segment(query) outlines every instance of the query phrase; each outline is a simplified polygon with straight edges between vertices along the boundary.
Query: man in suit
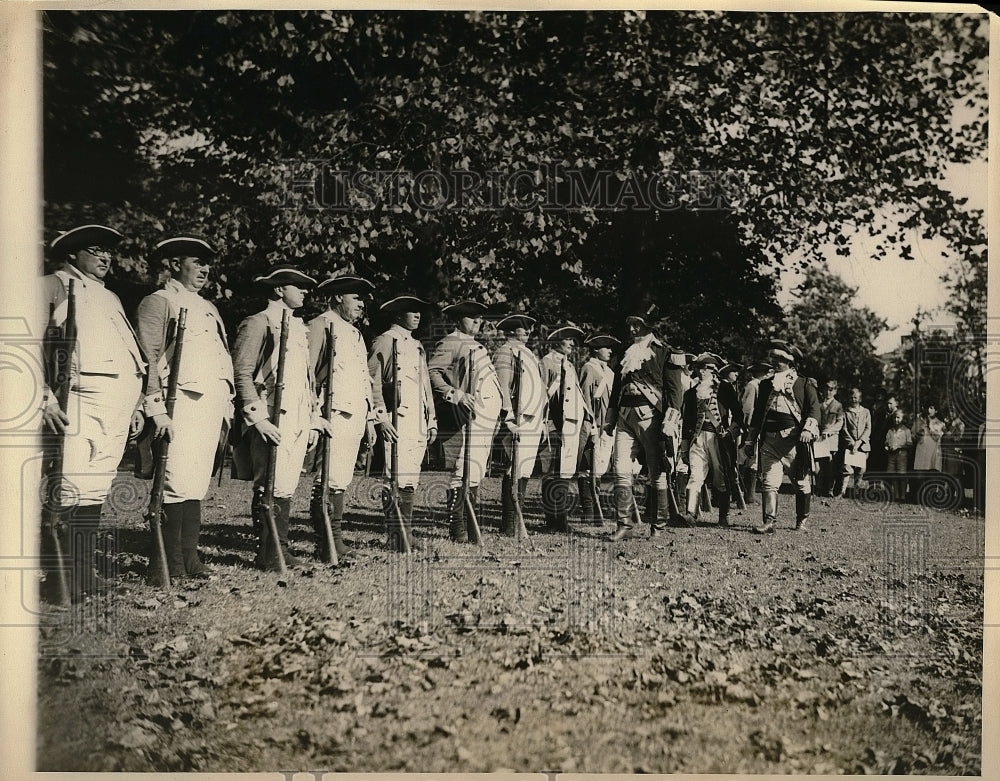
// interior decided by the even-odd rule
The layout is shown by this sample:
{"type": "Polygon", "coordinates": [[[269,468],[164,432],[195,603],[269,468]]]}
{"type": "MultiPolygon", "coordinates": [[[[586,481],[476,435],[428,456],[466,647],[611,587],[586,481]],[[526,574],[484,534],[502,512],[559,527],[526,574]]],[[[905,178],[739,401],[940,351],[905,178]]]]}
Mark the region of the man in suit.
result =
{"type": "Polygon", "coordinates": [[[583,366],[580,375],[580,385],[585,403],[593,416],[593,420],[585,422],[581,435],[578,462],[578,487],[581,503],[581,515],[584,523],[600,523],[600,516],[596,515],[597,504],[600,500],[600,483],[610,464],[614,438],[612,434],[605,431],[614,379],[614,373],[608,365],[612,353],[621,343],[610,335],[596,334],[585,340],[584,344],[589,348],[591,356],[583,366]]]}
{"type": "Polygon", "coordinates": [[[870,411],[861,405],[862,394],[859,388],[851,388],[848,407],[844,411],[844,423],[840,431],[839,454],[838,460],[842,468],[841,482],[837,489],[836,496],[844,497],[850,483],[853,491],[860,489],[860,483],[866,469],[868,456],[871,449],[872,424],[870,411]]]}
{"type": "Polygon", "coordinates": [[[604,430],[614,436],[615,506],[617,528],[610,539],[614,542],[633,537],[635,533],[634,519],[638,514],[633,491],[635,465],[642,453],[644,457],[650,485],[646,503],[646,517],[653,535],[674,520],[669,513],[668,475],[680,433],[680,410],[684,388],[682,375],[683,355],[655,336],[645,314],[635,314],[625,319],[633,342],[626,350],[616,375],[604,430]]]}
{"type": "Polygon", "coordinates": [[[542,453],[542,505],[547,527],[554,531],[569,532],[568,513],[571,505],[570,480],[576,475],[582,429],[593,417],[586,403],[572,358],[576,340],[583,338],[583,331],[571,323],[553,329],[548,336],[549,350],[542,360],[542,374],[548,400],[547,444],[542,453]]]}
{"type": "Polygon", "coordinates": [[[812,444],[819,432],[820,405],[815,389],[806,378],[798,374],[795,366],[802,353],[795,347],[782,340],[772,340],[768,359],[775,369],[774,376],[762,381],[750,426],[747,446],[755,458],[758,450],[762,483],[763,523],[755,530],[760,533],[773,533],[775,529],[779,488],[784,474],[789,476],[796,488],[796,530],[806,526],[810,511],[812,472],[812,444]]]}
{"type": "Polygon", "coordinates": [[[457,542],[467,542],[474,531],[465,513],[464,477],[467,427],[471,424],[469,499],[475,507],[478,502],[478,486],[485,475],[486,467],[498,421],[509,417],[510,409],[494,366],[485,347],[476,340],[487,306],[475,301],[463,300],[444,308],[443,313],[455,321],[455,329],[438,343],[428,363],[432,388],[448,412],[452,424],[449,428],[454,432],[444,443],[446,462],[453,468],[446,500],[450,538],[457,542]]]}
{"type": "MultiPolygon", "coordinates": [[[[421,465],[427,446],[435,441],[437,434],[437,421],[424,346],[412,334],[420,325],[423,313],[430,307],[429,303],[414,296],[400,296],[383,303],[378,311],[392,319],[392,325],[373,340],[367,367],[371,375],[375,418],[382,429],[387,469],[392,459],[391,448],[397,448],[399,474],[391,476],[399,488],[399,503],[408,541],[412,550],[421,547],[412,536],[413,509],[415,489],[419,482],[421,465]],[[393,385],[393,345],[396,349],[396,385],[393,385]],[[397,408],[398,429],[392,427],[392,411],[397,408]]],[[[388,548],[399,551],[404,550],[401,533],[392,512],[391,492],[387,487],[382,500],[386,511],[388,548]]]]}
{"type": "Polygon", "coordinates": [[[254,480],[254,495],[251,507],[259,542],[256,564],[266,570],[279,570],[276,546],[280,545],[286,565],[295,566],[303,562],[288,551],[288,536],[290,505],[301,471],[307,448],[320,432],[329,435],[331,427],[317,412],[307,330],[301,319],[291,313],[302,306],[307,291],[315,286],[315,281],[292,264],[276,264],[266,273],[255,277],[254,282],[268,290],[268,302],[265,309],[243,320],[239,325],[233,349],[233,366],[239,414],[234,421],[233,475],[235,479],[254,480]],[[278,539],[272,541],[270,525],[261,518],[260,509],[265,489],[268,462],[273,446],[275,459],[274,508],[278,539]],[[279,359],[281,324],[286,311],[288,315],[288,331],[284,370],[281,413],[277,427],[271,420],[279,359]]]}
{"type": "Polygon", "coordinates": [[[830,496],[835,486],[834,463],[838,451],[840,432],[844,424],[844,408],[836,396],[838,385],[837,379],[829,379],[823,386],[824,397],[820,403],[820,434],[814,446],[815,456],[817,462],[816,493],[821,496],[830,496]]]}
{"type": "Polygon", "coordinates": [[[517,433],[509,429],[503,435],[505,451],[513,455],[513,436],[518,438],[518,465],[511,464],[502,480],[501,503],[501,533],[510,536],[515,535],[514,480],[518,481],[518,496],[523,499],[532,473],[547,420],[547,393],[540,362],[528,345],[536,320],[531,316],[516,312],[500,320],[496,326],[506,334],[506,342],[495,351],[493,361],[501,388],[513,411],[515,402],[515,387],[519,388],[517,419],[512,421],[517,433]],[[520,378],[515,375],[517,358],[520,358],[520,378]]]}
{"type": "MultiPolygon", "coordinates": [[[[327,309],[309,322],[309,361],[313,382],[319,395],[317,406],[322,411],[324,394],[331,395],[331,418],[328,422],[332,439],[329,476],[330,514],[332,535],[338,559],[354,556],[354,551],[343,538],[343,525],[346,491],[354,477],[354,470],[362,440],[367,435],[370,446],[375,443],[373,391],[373,378],[369,368],[367,348],[362,335],[355,325],[361,318],[365,309],[364,296],[374,290],[374,284],[363,278],[347,274],[342,274],[323,281],[315,290],[315,296],[328,298],[327,309]],[[332,387],[326,387],[328,373],[327,354],[327,330],[331,325],[335,342],[334,366],[332,387]]],[[[318,473],[311,508],[317,556],[323,562],[331,560],[319,502],[321,488],[318,473]]],[[[379,422],[388,441],[392,441],[396,433],[387,417],[383,414],[379,422]]]]}
{"type": "MultiPolygon", "coordinates": [[[[43,301],[50,316],[48,327],[63,327],[67,319],[69,286],[73,282],[77,336],[69,367],[67,408],[59,408],[57,378],[47,374],[41,406],[44,433],[63,437],[63,466],[58,491],[50,491],[49,502],[58,503],[60,521],[56,528],[62,552],[67,555],[72,569],[69,585],[72,599],[78,600],[107,586],[94,568],[101,513],[130,434],[137,434],[143,419],[138,408],[144,388],[147,362],[118,297],[106,288],[104,281],[111,267],[114,249],[124,237],[117,230],[101,225],[84,225],[60,234],[50,244],[52,252],[63,264],[42,280],[43,301]]],[[[55,571],[48,571],[42,594],[47,599],[54,598],[55,571]]],[[[54,551],[54,543],[43,536],[42,557],[49,560],[54,551]]],[[[45,344],[47,357],[57,344],[45,344]]]]}
{"type": "Polygon", "coordinates": [[[735,486],[730,485],[723,463],[722,447],[729,449],[730,463],[735,466],[736,438],[743,425],[742,410],[734,387],[730,382],[720,379],[716,372],[719,363],[716,356],[706,353],[698,357],[692,365],[697,377],[697,383],[685,393],[683,399],[681,457],[687,461],[689,469],[686,521],[687,525],[694,525],[703,483],[711,476],[715,503],[719,510],[718,522],[720,526],[729,526],[730,495],[735,486]]]}
{"type": "MultiPolygon", "coordinates": [[[[202,296],[216,252],[203,238],[179,235],[157,243],[150,257],[151,264],[161,260],[171,275],[163,287],[141,300],[137,312],[137,335],[150,363],[149,382],[144,402],[148,440],[166,440],[170,442],[165,474],[162,533],[170,578],[207,578],[210,570],[200,561],[197,550],[201,524],[201,503],[208,490],[221,432],[233,413],[234,376],[225,327],[215,305],[202,296]],[[173,417],[167,414],[165,390],[176,345],[176,323],[181,308],[187,312],[173,417]]],[[[151,584],[160,586],[161,570],[151,562],[147,577],[151,584]]]]}

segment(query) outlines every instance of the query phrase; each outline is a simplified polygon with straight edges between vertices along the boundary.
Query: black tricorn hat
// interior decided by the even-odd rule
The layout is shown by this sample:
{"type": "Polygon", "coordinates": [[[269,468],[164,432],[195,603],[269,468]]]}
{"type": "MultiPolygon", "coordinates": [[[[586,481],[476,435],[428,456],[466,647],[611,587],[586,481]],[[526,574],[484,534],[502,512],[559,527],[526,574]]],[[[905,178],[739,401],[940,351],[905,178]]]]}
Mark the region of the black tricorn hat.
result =
{"type": "Polygon", "coordinates": [[[487,309],[486,305],[476,301],[464,299],[442,308],[442,312],[452,318],[471,317],[481,317],[486,313],[487,309]]]}
{"type": "Polygon", "coordinates": [[[607,334],[595,334],[586,339],[584,343],[586,346],[594,349],[607,348],[616,348],[622,344],[619,340],[607,334]]]}
{"type": "Polygon", "coordinates": [[[316,284],[316,280],[302,272],[294,264],[275,264],[264,274],[256,276],[253,282],[271,287],[277,287],[285,285],[293,285],[305,289],[313,288],[316,284]]]}
{"type": "Polygon", "coordinates": [[[743,370],[743,366],[738,363],[733,362],[723,365],[719,371],[719,373],[723,375],[733,372],[739,373],[743,370]]]}
{"type": "Polygon", "coordinates": [[[515,313],[506,316],[496,323],[496,328],[506,331],[513,331],[520,327],[529,330],[535,326],[537,319],[529,315],[521,313],[515,313]]]}
{"type": "Polygon", "coordinates": [[[88,224],[71,229],[60,234],[50,244],[50,248],[55,251],[71,253],[90,247],[113,248],[125,237],[118,231],[103,225],[93,224],[88,224]]]}
{"type": "Polygon", "coordinates": [[[206,240],[192,236],[175,236],[161,241],[155,245],[150,255],[150,260],[161,260],[174,258],[193,257],[203,261],[207,261],[215,258],[217,254],[215,250],[206,240]]]}
{"type": "Polygon", "coordinates": [[[385,302],[379,307],[379,311],[384,313],[391,314],[401,312],[422,312],[431,308],[432,304],[415,296],[404,295],[398,296],[385,302]]]}
{"type": "Polygon", "coordinates": [[[352,293],[357,294],[369,293],[375,289],[375,285],[368,280],[358,276],[347,274],[342,274],[327,279],[320,282],[315,290],[316,294],[328,295],[352,293]]]}
{"type": "Polygon", "coordinates": [[[565,323],[558,326],[550,332],[546,337],[546,341],[553,341],[567,339],[582,339],[584,336],[584,331],[572,323],[565,323]]]}

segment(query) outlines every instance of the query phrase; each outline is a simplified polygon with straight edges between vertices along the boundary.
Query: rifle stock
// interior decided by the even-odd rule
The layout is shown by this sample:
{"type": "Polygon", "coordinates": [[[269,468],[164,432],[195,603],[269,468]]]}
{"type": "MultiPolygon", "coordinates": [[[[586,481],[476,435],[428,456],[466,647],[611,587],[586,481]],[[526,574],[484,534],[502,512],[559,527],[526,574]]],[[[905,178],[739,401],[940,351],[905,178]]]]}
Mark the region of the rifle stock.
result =
{"type": "MultiPolygon", "coordinates": [[[[476,512],[471,496],[471,463],[472,429],[475,418],[475,409],[469,409],[466,423],[465,442],[463,466],[463,487],[464,501],[469,519],[472,524],[477,544],[482,548],[483,542],[476,512]]],[[[466,382],[468,394],[474,396],[475,389],[474,366],[474,349],[470,349],[467,361],[467,375],[466,382]]]]}
{"type": "MultiPolygon", "coordinates": [[[[331,564],[336,567],[340,564],[332,532],[332,523],[329,511],[329,482],[331,458],[332,437],[324,436],[322,444],[322,454],[320,478],[320,491],[321,513],[331,564]]],[[[327,369],[326,386],[323,410],[323,416],[330,423],[332,415],[332,387],[335,369],[336,343],[336,337],[332,323],[327,326],[326,339],[326,349],[327,369]]]]}
{"type": "MultiPolygon", "coordinates": [[[[72,599],[66,576],[66,564],[60,538],[60,533],[66,522],[61,516],[62,484],[64,467],[65,433],[54,435],[49,441],[50,454],[43,485],[42,528],[49,536],[55,553],[59,600],[62,605],[68,605],[72,599]]],[[[67,313],[64,329],[54,325],[54,304],[50,304],[48,326],[45,337],[51,342],[57,340],[53,353],[51,370],[53,387],[60,410],[67,413],[72,367],[72,360],[77,338],[76,317],[75,281],[71,279],[68,284],[67,299],[67,313]]]]}
{"type": "Polygon", "coordinates": [[[411,549],[400,504],[399,489],[399,417],[398,412],[401,387],[398,375],[398,344],[395,337],[392,341],[391,359],[392,363],[391,372],[393,391],[392,425],[397,434],[397,442],[388,444],[390,448],[390,468],[391,472],[390,481],[390,495],[392,506],[392,511],[395,516],[402,539],[403,552],[407,554],[411,553],[411,549]]]}
{"type": "MultiPolygon", "coordinates": [[[[270,531],[271,543],[275,548],[280,574],[285,576],[287,568],[279,538],[277,524],[274,512],[274,495],[277,455],[277,444],[269,443],[267,467],[261,509],[270,531]]],[[[272,424],[277,428],[280,424],[289,323],[290,312],[286,309],[282,312],[282,317],[271,419],[272,424]]],[[[262,553],[266,561],[267,550],[262,553]]]]}
{"type": "MultiPolygon", "coordinates": [[[[150,525],[156,547],[161,581],[168,588],[171,583],[162,531],[163,499],[165,488],[165,475],[169,451],[169,440],[161,438],[156,445],[156,465],[154,470],[150,501],[145,518],[150,525]]],[[[181,308],[175,321],[168,325],[167,344],[171,338],[171,329],[175,329],[173,335],[175,345],[171,363],[171,372],[169,377],[165,402],[166,414],[172,419],[174,414],[186,323],[187,309],[181,308]]]]}
{"type": "MultiPolygon", "coordinates": [[[[512,451],[511,486],[516,528],[515,531],[517,539],[530,540],[525,525],[521,503],[522,499],[519,486],[520,474],[520,456],[519,433],[512,433],[512,451]]],[[[520,402],[522,378],[522,359],[519,352],[514,359],[514,382],[512,396],[513,418],[515,427],[520,424],[520,402]]]]}

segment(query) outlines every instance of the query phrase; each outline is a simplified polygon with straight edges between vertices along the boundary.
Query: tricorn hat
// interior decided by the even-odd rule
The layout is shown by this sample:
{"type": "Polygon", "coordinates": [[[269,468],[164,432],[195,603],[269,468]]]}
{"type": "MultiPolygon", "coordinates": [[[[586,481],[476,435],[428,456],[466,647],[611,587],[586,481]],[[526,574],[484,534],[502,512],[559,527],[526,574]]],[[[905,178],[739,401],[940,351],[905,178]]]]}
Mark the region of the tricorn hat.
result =
{"type": "Polygon", "coordinates": [[[614,349],[622,343],[617,339],[607,334],[595,334],[586,339],[583,344],[593,349],[610,348],[614,349]]]}
{"type": "Polygon", "coordinates": [[[762,361],[758,361],[750,364],[747,368],[748,372],[753,375],[761,373],[766,373],[769,371],[773,370],[773,366],[766,362],[762,361]]]}
{"type": "Polygon", "coordinates": [[[464,299],[442,308],[442,312],[452,318],[473,317],[480,317],[487,311],[487,307],[480,302],[464,299]]]}
{"type": "Polygon", "coordinates": [[[197,237],[189,236],[177,236],[160,241],[155,245],[150,255],[150,260],[161,260],[175,258],[194,257],[204,261],[213,259],[217,254],[214,248],[205,240],[197,237]]]}
{"type": "Polygon", "coordinates": [[[772,339],[769,343],[769,352],[786,360],[790,363],[794,363],[802,357],[801,351],[795,346],[784,340],[772,339]]]}
{"type": "Polygon", "coordinates": [[[322,281],[318,284],[315,293],[324,295],[345,294],[349,293],[360,294],[369,293],[375,289],[375,285],[368,280],[361,277],[349,274],[341,274],[322,281]]]}
{"type": "Polygon", "coordinates": [[[566,339],[582,339],[584,335],[584,331],[572,323],[565,323],[558,326],[549,333],[546,338],[547,341],[554,341],[566,339]]]}
{"type": "Polygon", "coordinates": [[[519,328],[523,328],[528,331],[536,325],[537,319],[529,315],[521,313],[515,313],[506,316],[496,323],[496,328],[502,330],[510,332],[519,328]]]}
{"type": "Polygon", "coordinates": [[[743,365],[738,363],[732,362],[731,363],[727,363],[719,369],[720,374],[724,375],[733,372],[740,373],[743,369],[743,365]]]}
{"type": "Polygon", "coordinates": [[[50,248],[61,252],[73,253],[79,250],[90,247],[113,248],[125,237],[119,231],[102,225],[89,224],[87,225],[79,226],[64,232],[51,241],[50,248]]]}
{"type": "Polygon", "coordinates": [[[316,280],[302,272],[295,266],[291,264],[275,264],[269,268],[266,273],[254,277],[253,282],[270,287],[277,287],[285,285],[293,285],[305,289],[310,289],[316,285],[316,280]]]}
{"type": "Polygon", "coordinates": [[[708,352],[704,352],[696,357],[691,363],[691,368],[699,368],[710,367],[718,371],[722,361],[718,356],[708,352]]]}
{"type": "Polygon", "coordinates": [[[379,307],[379,311],[389,314],[401,312],[422,312],[433,306],[428,302],[415,296],[404,295],[398,296],[385,302],[379,307]]]}

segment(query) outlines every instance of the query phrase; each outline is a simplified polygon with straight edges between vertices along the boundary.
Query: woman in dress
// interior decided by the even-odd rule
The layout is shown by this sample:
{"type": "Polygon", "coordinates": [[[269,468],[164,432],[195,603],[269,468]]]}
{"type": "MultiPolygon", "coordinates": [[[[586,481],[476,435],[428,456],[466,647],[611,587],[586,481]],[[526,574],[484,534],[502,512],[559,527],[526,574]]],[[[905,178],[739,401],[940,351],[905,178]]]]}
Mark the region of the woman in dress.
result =
{"type": "Polygon", "coordinates": [[[925,406],[925,413],[918,417],[913,430],[913,440],[915,445],[913,470],[931,470],[940,471],[942,466],[942,458],[941,441],[945,428],[945,424],[937,415],[936,405],[929,403],[925,406]]]}

